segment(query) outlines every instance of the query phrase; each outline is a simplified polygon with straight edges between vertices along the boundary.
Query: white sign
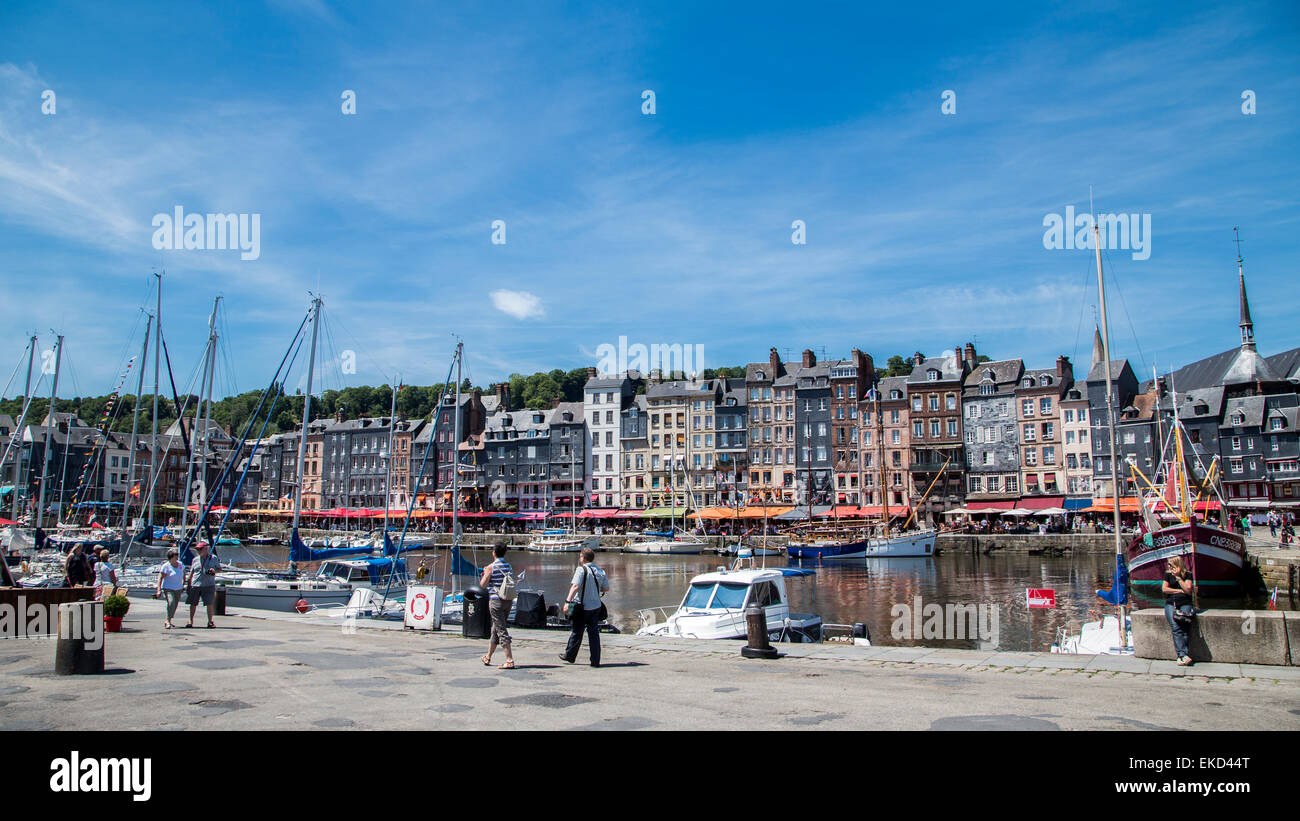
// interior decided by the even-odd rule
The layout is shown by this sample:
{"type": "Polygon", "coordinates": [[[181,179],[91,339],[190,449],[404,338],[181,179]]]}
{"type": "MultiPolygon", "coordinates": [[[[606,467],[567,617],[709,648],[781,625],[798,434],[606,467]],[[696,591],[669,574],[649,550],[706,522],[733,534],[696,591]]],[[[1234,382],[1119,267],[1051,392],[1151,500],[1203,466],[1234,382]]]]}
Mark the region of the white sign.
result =
{"type": "Polygon", "coordinates": [[[441,608],[444,594],[440,588],[432,586],[408,586],[406,590],[406,600],[404,620],[404,627],[420,630],[441,630],[441,608]]]}

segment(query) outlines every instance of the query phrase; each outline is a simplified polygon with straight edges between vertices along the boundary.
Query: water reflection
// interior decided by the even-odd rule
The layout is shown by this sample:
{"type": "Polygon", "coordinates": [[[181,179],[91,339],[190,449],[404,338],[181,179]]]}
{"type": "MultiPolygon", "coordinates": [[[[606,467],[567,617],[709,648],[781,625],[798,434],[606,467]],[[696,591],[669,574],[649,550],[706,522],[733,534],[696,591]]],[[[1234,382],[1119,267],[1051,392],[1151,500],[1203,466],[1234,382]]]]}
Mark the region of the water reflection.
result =
{"type": "MultiPolygon", "coordinates": [[[[768,556],[766,566],[800,566],[817,571],[813,576],[786,580],[793,611],[818,613],[828,623],[866,623],[874,644],[1047,651],[1061,626],[1097,618],[1104,604],[1095,599],[1095,590],[1110,588],[1115,558],[1107,554],[1067,555],[992,554],[945,552],[935,557],[867,559],[796,563],[768,556]],[[913,606],[918,596],[923,604],[991,606],[997,613],[996,642],[985,645],[973,639],[895,638],[890,631],[898,617],[891,610],[897,605],[913,606]],[[1056,589],[1058,608],[1028,612],[1024,595],[1028,587],[1056,589]]],[[[602,553],[596,559],[611,581],[611,591],[606,600],[611,620],[627,633],[638,629],[637,609],[680,604],[691,577],[729,564],[725,557],[602,553]]],[[[524,572],[524,588],[543,590],[548,605],[562,602],[577,564],[577,554],[542,554],[513,549],[506,555],[517,573],[524,572]]],[[[427,561],[433,582],[448,588],[446,550],[408,559],[412,572],[421,556],[427,561]]],[[[1225,599],[1202,599],[1201,606],[1266,609],[1267,597],[1236,597],[1225,599]]],[[[481,566],[491,560],[490,550],[465,551],[466,558],[481,566]]],[[[1138,595],[1138,606],[1161,606],[1164,599],[1138,595]]],[[[455,582],[458,589],[476,581],[462,576],[455,582]]],[[[1278,607],[1290,606],[1283,594],[1278,607]]]]}

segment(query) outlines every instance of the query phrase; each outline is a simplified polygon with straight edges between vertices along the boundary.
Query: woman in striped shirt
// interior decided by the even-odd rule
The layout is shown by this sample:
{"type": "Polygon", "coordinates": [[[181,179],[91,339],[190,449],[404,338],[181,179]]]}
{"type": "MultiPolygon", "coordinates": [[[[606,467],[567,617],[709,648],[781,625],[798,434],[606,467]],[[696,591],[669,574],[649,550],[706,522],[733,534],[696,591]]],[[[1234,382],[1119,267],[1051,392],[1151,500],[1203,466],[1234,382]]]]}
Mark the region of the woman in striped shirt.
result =
{"type": "Polygon", "coordinates": [[[490,591],[489,611],[492,625],[488,653],[481,658],[485,666],[490,666],[498,644],[504,649],[506,660],[498,669],[516,669],[511,646],[511,637],[507,628],[507,620],[511,607],[511,601],[500,598],[498,592],[506,575],[512,573],[512,568],[504,557],[508,548],[504,542],[498,542],[493,549],[494,561],[484,569],[479,585],[490,591]]]}

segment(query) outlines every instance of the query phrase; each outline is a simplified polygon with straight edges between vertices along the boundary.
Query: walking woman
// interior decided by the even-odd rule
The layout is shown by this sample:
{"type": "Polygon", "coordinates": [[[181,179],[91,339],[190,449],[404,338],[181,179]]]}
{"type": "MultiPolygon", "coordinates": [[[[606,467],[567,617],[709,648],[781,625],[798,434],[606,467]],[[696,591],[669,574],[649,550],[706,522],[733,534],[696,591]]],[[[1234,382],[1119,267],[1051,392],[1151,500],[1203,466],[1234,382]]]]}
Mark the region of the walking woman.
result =
{"type": "Polygon", "coordinates": [[[595,551],[585,546],[580,552],[580,563],[572,578],[565,606],[571,621],[571,632],[565,651],[559,658],[570,664],[575,662],[579,653],[584,629],[588,637],[591,667],[600,667],[599,625],[604,616],[604,606],[601,601],[601,595],[609,590],[609,583],[604,571],[594,564],[595,551]]]}
{"type": "Polygon", "coordinates": [[[65,562],[65,571],[67,579],[67,587],[78,587],[88,585],[92,582],[93,576],[83,553],[83,544],[77,542],[69,553],[65,562]]]}
{"type": "Polygon", "coordinates": [[[96,598],[101,599],[115,591],[117,586],[117,579],[114,566],[109,561],[109,553],[108,549],[102,549],[99,554],[100,561],[96,564],[94,570],[95,574],[96,598]]]}
{"type": "Polygon", "coordinates": [[[494,561],[485,567],[479,584],[490,591],[489,611],[491,622],[490,644],[487,654],[481,658],[485,666],[491,666],[493,653],[499,645],[504,649],[506,660],[498,669],[516,669],[512,651],[512,641],[506,624],[511,607],[511,601],[500,596],[499,592],[506,576],[512,574],[512,568],[504,558],[508,548],[504,542],[497,542],[493,548],[494,561]]]}
{"type": "Polygon", "coordinates": [[[166,560],[160,569],[155,591],[154,598],[166,597],[167,607],[164,627],[171,630],[174,626],[172,620],[179,605],[184,584],[185,569],[180,565],[177,549],[169,549],[166,556],[166,560]]]}
{"type": "Polygon", "coordinates": [[[1167,560],[1167,570],[1162,585],[1162,591],[1166,596],[1165,612],[1167,620],[1171,626],[1172,636],[1179,666],[1189,666],[1193,663],[1189,653],[1189,632],[1190,620],[1179,621],[1185,618],[1183,614],[1192,612],[1192,583],[1188,576],[1188,570],[1181,556],[1173,556],[1167,560]]]}

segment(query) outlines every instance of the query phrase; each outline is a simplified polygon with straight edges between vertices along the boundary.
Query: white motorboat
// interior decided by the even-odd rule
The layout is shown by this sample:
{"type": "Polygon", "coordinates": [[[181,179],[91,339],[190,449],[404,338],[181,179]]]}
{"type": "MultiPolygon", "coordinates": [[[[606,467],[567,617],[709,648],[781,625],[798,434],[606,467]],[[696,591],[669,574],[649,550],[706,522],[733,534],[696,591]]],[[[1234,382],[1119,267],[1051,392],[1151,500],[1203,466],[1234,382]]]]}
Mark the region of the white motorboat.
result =
{"type": "Polygon", "coordinates": [[[284,579],[264,578],[246,580],[237,584],[225,586],[227,606],[231,608],[246,608],[290,612],[294,611],[299,600],[306,601],[311,608],[329,604],[346,605],[352,595],[352,584],[313,579],[284,579]]]}
{"type": "Polygon", "coordinates": [[[556,553],[577,553],[586,548],[598,551],[600,544],[600,537],[595,535],[589,536],[582,536],[559,529],[552,529],[544,531],[528,543],[526,549],[533,552],[556,553]]]}
{"type": "MultiPolygon", "coordinates": [[[[1134,655],[1134,647],[1130,644],[1126,646],[1120,644],[1120,635],[1117,615],[1105,615],[1098,621],[1083,623],[1080,633],[1075,635],[1068,635],[1063,627],[1058,634],[1057,639],[1050,649],[1051,653],[1092,655],[1134,655]]],[[[1124,635],[1131,636],[1131,617],[1126,615],[1124,635]]]]}
{"type": "Polygon", "coordinates": [[[747,637],[745,609],[751,602],[762,605],[766,615],[769,638],[774,641],[813,642],[820,641],[823,621],[817,615],[792,613],[789,608],[786,587],[786,578],[812,575],[812,571],[789,568],[719,570],[694,577],[681,604],[660,623],[656,618],[670,608],[653,608],[637,611],[642,623],[637,636],[707,639],[739,639],[747,637]]]}
{"type": "Polygon", "coordinates": [[[654,534],[649,534],[653,537],[649,539],[641,539],[630,542],[623,548],[623,552],[646,554],[699,554],[705,550],[707,546],[704,541],[694,536],[677,531],[654,534]]]}

